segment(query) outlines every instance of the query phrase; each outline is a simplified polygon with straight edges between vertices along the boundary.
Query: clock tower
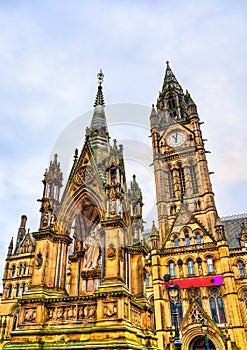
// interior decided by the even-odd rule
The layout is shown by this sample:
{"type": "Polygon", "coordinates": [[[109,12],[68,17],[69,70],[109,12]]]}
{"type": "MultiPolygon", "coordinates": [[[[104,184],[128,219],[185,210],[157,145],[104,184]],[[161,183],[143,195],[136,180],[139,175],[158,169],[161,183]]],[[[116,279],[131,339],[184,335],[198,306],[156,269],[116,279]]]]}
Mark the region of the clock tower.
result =
{"type": "Polygon", "coordinates": [[[179,220],[185,224],[188,222],[191,215],[208,231],[213,231],[215,225],[216,211],[206,156],[206,153],[200,127],[201,122],[198,115],[196,106],[188,91],[184,93],[182,88],[167,62],[164,82],[157,101],[156,110],[153,105],[151,116],[151,129],[153,149],[154,165],[157,198],[158,218],[161,244],[164,244],[172,227],[175,223],[175,219],[179,216],[179,220]]]}

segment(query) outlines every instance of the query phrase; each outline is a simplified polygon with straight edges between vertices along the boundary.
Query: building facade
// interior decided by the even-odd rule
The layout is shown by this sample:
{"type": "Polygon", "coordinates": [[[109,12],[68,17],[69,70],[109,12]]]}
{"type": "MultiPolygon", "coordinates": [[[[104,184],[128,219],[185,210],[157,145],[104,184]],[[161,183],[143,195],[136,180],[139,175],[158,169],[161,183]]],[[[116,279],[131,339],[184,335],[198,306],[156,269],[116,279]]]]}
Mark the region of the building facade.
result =
{"type": "Polygon", "coordinates": [[[103,73],[98,73],[98,88],[90,127],[86,131],[85,143],[80,153],[75,149],[74,162],[65,188],[61,196],[62,174],[56,154],[43,178],[44,189],[40,203],[40,226],[37,232],[26,231],[27,217],[23,215],[16,239],[11,241],[8,250],[3,280],[4,289],[0,306],[0,349],[145,349],[219,350],[247,349],[247,214],[219,219],[215,204],[197,107],[188,91],[184,92],[167,62],[164,82],[155,107],[153,106],[150,119],[153,150],[153,163],[155,179],[158,215],[158,228],[153,224],[148,245],[143,238],[142,193],[134,175],[129,190],[126,183],[123,146],[118,144],[115,139],[111,145],[106,120],[102,87],[103,73]]]}

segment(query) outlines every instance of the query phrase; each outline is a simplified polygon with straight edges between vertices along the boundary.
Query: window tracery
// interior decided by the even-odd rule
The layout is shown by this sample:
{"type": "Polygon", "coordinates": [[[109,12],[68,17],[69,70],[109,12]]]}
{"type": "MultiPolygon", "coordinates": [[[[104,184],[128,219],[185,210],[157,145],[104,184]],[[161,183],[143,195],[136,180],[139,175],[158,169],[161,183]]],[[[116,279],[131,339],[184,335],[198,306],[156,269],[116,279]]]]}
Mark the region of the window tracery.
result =
{"type": "Polygon", "coordinates": [[[210,297],[209,300],[211,312],[211,315],[214,322],[219,323],[226,323],[226,319],[225,314],[223,302],[220,291],[218,288],[214,287],[210,289],[209,293],[210,297]]]}

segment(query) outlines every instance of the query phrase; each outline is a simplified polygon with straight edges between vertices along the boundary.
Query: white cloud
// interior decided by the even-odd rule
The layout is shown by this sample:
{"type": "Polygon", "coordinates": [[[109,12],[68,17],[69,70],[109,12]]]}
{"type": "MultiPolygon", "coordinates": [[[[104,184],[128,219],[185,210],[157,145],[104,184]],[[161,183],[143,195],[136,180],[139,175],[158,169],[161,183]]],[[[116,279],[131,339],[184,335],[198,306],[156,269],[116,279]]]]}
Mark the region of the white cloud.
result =
{"type": "MultiPolygon", "coordinates": [[[[0,182],[1,196],[0,221],[1,237],[0,252],[4,257],[7,242],[19,225],[19,216],[24,213],[30,216],[31,229],[36,229],[39,215],[36,199],[40,196],[42,171],[47,166],[53,143],[66,125],[77,116],[91,108],[95,97],[97,71],[102,67],[105,74],[104,92],[107,104],[122,102],[150,105],[155,102],[162,84],[166,59],[170,60],[171,66],[183,87],[188,89],[197,104],[201,117],[205,122],[202,135],[208,139],[207,148],[213,152],[208,158],[210,169],[216,173],[212,176],[219,212],[224,215],[246,210],[242,191],[246,186],[247,158],[243,155],[246,147],[246,109],[245,105],[247,61],[246,42],[247,31],[246,22],[247,3],[227,0],[216,1],[134,1],[100,1],[84,2],[77,0],[69,1],[10,1],[0,4],[0,126],[1,134],[0,145],[1,167],[0,182]]],[[[82,127],[81,132],[82,139],[85,133],[82,127]]],[[[150,121],[146,120],[147,128],[150,121]]]]}

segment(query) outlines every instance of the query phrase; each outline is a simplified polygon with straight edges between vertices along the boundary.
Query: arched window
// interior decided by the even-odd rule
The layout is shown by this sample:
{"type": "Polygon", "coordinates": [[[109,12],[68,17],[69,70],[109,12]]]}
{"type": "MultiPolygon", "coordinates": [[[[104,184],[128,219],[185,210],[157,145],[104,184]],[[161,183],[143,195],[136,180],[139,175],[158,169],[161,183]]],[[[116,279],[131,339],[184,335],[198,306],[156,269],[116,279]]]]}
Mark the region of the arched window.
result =
{"type": "Polygon", "coordinates": [[[22,275],[23,270],[23,266],[24,265],[20,264],[19,269],[19,275],[22,275]]]}
{"type": "Polygon", "coordinates": [[[190,305],[193,301],[196,301],[202,308],[202,303],[200,289],[198,288],[191,288],[193,289],[189,289],[189,301],[190,305]]]}
{"type": "Polygon", "coordinates": [[[169,273],[171,277],[175,277],[175,266],[174,262],[170,261],[172,262],[169,262],[169,273]]]}
{"type": "Polygon", "coordinates": [[[19,297],[20,295],[20,286],[21,285],[17,284],[16,291],[16,297],[19,297]]]}
{"type": "Polygon", "coordinates": [[[179,241],[178,237],[175,237],[174,240],[174,245],[175,247],[179,247],[179,241]]]}
{"type": "Polygon", "coordinates": [[[193,260],[189,259],[191,260],[188,260],[187,265],[188,269],[188,273],[189,275],[193,275],[194,273],[194,265],[193,260]]]}
{"type": "Polygon", "coordinates": [[[27,272],[27,265],[28,264],[24,263],[23,272],[24,276],[27,272]]]}
{"type": "Polygon", "coordinates": [[[245,291],[244,294],[244,300],[246,309],[247,311],[247,291],[245,291]]]}
{"type": "Polygon", "coordinates": [[[210,291],[210,300],[209,298],[211,312],[212,318],[216,323],[226,323],[225,313],[224,309],[223,302],[220,292],[218,288],[211,288],[210,291]]]}
{"type": "Polygon", "coordinates": [[[12,267],[12,277],[15,276],[16,272],[16,267],[14,264],[12,267]]]}
{"type": "Polygon", "coordinates": [[[11,298],[13,293],[13,288],[11,284],[9,286],[9,290],[8,297],[11,298]]]}
{"type": "Polygon", "coordinates": [[[243,262],[242,262],[240,259],[237,263],[240,277],[244,277],[245,275],[245,271],[243,262]]]}
{"type": "Polygon", "coordinates": [[[189,246],[190,244],[190,240],[188,231],[186,230],[184,234],[185,234],[185,242],[186,246],[189,246]]]}
{"type": "Polygon", "coordinates": [[[214,268],[213,261],[211,257],[208,257],[207,260],[208,273],[213,273],[214,272],[214,268]]]}
{"type": "Polygon", "coordinates": [[[25,293],[27,289],[27,287],[25,283],[23,285],[23,293],[25,293]]]}
{"type": "Polygon", "coordinates": [[[244,240],[244,246],[247,247],[247,235],[244,240]]]}
{"type": "Polygon", "coordinates": [[[201,239],[201,235],[198,233],[197,232],[196,237],[197,244],[201,244],[202,243],[201,239]]]}

